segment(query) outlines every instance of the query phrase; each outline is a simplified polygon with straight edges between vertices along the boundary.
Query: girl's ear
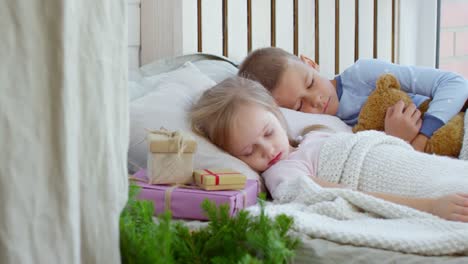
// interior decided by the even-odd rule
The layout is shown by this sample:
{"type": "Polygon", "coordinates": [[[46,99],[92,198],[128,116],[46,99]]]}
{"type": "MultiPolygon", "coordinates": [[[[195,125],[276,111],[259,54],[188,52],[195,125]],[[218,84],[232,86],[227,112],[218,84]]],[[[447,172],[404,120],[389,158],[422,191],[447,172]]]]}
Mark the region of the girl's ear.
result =
{"type": "Polygon", "coordinates": [[[306,56],[302,55],[300,55],[300,60],[302,61],[313,68],[318,71],[320,70],[320,66],[314,61],[306,56]]]}

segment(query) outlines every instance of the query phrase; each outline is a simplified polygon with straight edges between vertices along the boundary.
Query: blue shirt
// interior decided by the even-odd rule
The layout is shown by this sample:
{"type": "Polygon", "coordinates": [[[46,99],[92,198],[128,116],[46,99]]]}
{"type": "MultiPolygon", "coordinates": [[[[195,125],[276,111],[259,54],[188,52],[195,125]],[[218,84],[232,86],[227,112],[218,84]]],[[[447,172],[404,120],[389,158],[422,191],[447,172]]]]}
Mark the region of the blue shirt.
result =
{"type": "Polygon", "coordinates": [[[414,103],[418,106],[427,99],[431,98],[432,100],[427,111],[423,117],[423,123],[420,132],[429,137],[439,128],[445,124],[460,111],[468,97],[468,82],[458,74],[427,67],[405,66],[374,59],[360,59],[335,78],[338,97],[340,102],[337,116],[350,126],[354,126],[357,122],[359,114],[370,93],[375,89],[377,79],[384,73],[390,73],[396,76],[401,85],[401,89],[408,93],[414,103]]]}

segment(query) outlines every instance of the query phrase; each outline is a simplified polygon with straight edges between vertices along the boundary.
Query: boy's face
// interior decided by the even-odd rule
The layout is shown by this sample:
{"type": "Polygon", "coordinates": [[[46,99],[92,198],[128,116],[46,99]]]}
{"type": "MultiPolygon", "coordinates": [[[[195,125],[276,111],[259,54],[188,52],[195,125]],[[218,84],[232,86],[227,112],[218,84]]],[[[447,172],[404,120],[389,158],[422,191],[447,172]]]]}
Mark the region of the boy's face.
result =
{"type": "Polygon", "coordinates": [[[263,172],[278,161],[287,157],[291,149],[287,135],[276,116],[262,107],[254,105],[247,105],[240,108],[234,117],[233,124],[235,131],[230,139],[226,150],[231,154],[248,164],[253,169],[258,172],[263,172]]]}
{"type": "Polygon", "coordinates": [[[309,113],[334,115],[338,112],[339,101],[334,83],[326,78],[322,77],[312,64],[302,57],[303,63],[294,61],[289,64],[280,78],[277,86],[272,91],[273,97],[280,106],[298,111],[309,113]]]}

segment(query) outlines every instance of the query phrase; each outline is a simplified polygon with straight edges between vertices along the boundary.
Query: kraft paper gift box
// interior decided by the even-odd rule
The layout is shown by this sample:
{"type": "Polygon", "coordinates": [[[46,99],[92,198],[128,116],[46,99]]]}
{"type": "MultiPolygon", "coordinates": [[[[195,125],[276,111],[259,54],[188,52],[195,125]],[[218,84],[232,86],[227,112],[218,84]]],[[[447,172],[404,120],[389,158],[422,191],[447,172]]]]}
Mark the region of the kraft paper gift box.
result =
{"type": "Polygon", "coordinates": [[[199,170],[194,170],[193,174],[194,178],[194,182],[203,189],[208,190],[235,190],[244,189],[246,181],[246,176],[238,172],[231,169],[201,169],[199,170]]]}
{"type": "Polygon", "coordinates": [[[229,204],[229,212],[230,216],[234,216],[242,209],[256,204],[259,191],[259,184],[257,180],[247,180],[244,189],[240,190],[220,191],[208,191],[197,189],[184,188],[168,185],[154,185],[147,183],[146,170],[142,169],[132,176],[138,180],[134,182],[142,188],[137,199],[154,201],[155,215],[162,213],[168,208],[171,212],[174,219],[183,219],[206,220],[208,219],[201,207],[201,203],[206,199],[213,201],[218,205],[225,204],[229,204]]]}
{"type": "Polygon", "coordinates": [[[190,134],[180,131],[171,132],[166,130],[158,130],[154,131],[150,131],[147,135],[148,149],[148,159],[147,166],[149,182],[152,184],[169,184],[180,183],[184,184],[193,182],[193,155],[196,150],[197,144],[193,137],[190,134]]]}

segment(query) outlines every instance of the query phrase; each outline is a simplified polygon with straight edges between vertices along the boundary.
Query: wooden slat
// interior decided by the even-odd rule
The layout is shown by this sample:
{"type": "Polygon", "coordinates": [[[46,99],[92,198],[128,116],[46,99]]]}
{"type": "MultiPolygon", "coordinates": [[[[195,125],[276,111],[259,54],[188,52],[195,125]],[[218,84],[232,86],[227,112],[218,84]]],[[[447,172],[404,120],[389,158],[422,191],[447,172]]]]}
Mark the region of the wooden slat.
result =
{"type": "Polygon", "coordinates": [[[271,46],[274,47],[276,46],[276,0],[271,0],[271,38],[271,46]]]}
{"type": "Polygon", "coordinates": [[[396,35],[395,29],[395,25],[396,21],[395,17],[396,13],[395,4],[396,6],[395,0],[392,0],[392,26],[391,45],[391,60],[393,64],[395,61],[395,33],[396,35]]]}
{"type": "Polygon", "coordinates": [[[223,0],[222,5],[222,18],[223,36],[223,56],[228,57],[228,0],[223,0]]]}
{"type": "Polygon", "coordinates": [[[378,7],[377,0],[374,0],[374,4],[373,19],[373,57],[376,58],[377,58],[377,34],[378,12],[378,7]]]}
{"type": "Polygon", "coordinates": [[[248,52],[251,52],[252,48],[252,0],[247,0],[247,28],[248,26],[247,33],[247,42],[248,52]]]}
{"type": "Polygon", "coordinates": [[[355,40],[354,59],[356,62],[359,58],[359,0],[355,0],[355,40]]]}
{"type": "MultiPolygon", "coordinates": [[[[441,13],[441,0],[437,0],[437,4],[436,27],[436,49],[435,64],[435,68],[439,69],[440,57],[440,37],[441,13]]],[[[468,104],[468,100],[465,104],[465,107],[462,108],[467,109],[465,108],[468,104]]],[[[400,5],[400,2],[397,3],[400,5]]]]}
{"type": "Polygon", "coordinates": [[[197,3],[197,21],[198,39],[198,52],[202,52],[202,0],[198,0],[197,3]]]}
{"type": "Polygon", "coordinates": [[[319,63],[319,0],[315,0],[315,26],[314,24],[315,30],[315,61],[318,65],[319,63]]]}
{"type": "Polygon", "coordinates": [[[335,0],[335,74],[338,74],[339,72],[339,67],[340,51],[339,53],[340,47],[340,9],[339,11],[340,5],[340,0],[335,0]]]}
{"type": "Polygon", "coordinates": [[[293,5],[294,28],[294,40],[293,44],[294,48],[294,53],[297,57],[298,53],[298,32],[299,28],[298,19],[298,0],[294,0],[293,5]]]}

